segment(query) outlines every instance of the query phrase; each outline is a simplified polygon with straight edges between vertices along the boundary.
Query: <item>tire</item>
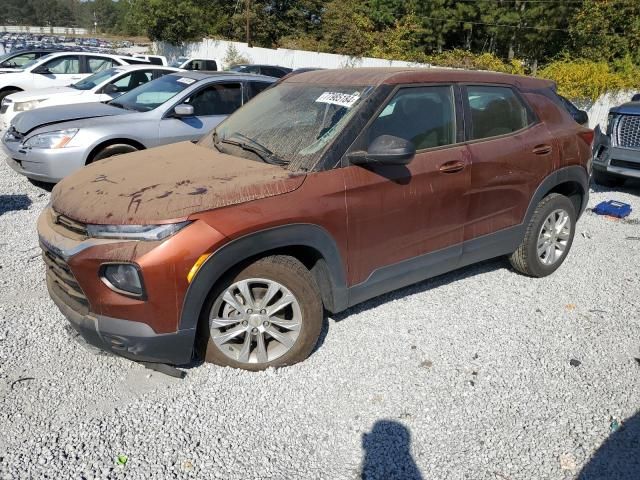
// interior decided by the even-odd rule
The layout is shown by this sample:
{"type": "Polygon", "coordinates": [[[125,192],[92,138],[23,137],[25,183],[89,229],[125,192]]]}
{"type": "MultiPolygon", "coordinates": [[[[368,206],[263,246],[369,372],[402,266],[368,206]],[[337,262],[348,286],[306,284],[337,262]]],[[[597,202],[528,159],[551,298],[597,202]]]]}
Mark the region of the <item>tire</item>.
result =
{"type": "Polygon", "coordinates": [[[543,277],[551,274],[561,266],[570,250],[574,238],[576,225],[576,214],[574,205],[569,198],[556,193],[552,193],[542,199],[536,208],[527,228],[523,241],[515,252],[509,258],[510,262],[514,269],[523,274],[533,277],[543,277]],[[564,212],[570,223],[569,227],[562,228],[559,235],[544,233],[557,231],[554,229],[549,229],[549,225],[553,225],[554,220],[560,223],[562,218],[558,212],[564,212]],[[539,244],[544,253],[539,253],[538,248],[539,244]]]}
{"type": "Polygon", "coordinates": [[[138,151],[138,148],[128,144],[114,144],[106,147],[98,151],[87,163],[88,164],[110,157],[117,155],[138,151]]]}
{"type": "Polygon", "coordinates": [[[235,274],[229,275],[213,289],[203,310],[199,328],[200,345],[204,350],[204,360],[210,363],[253,371],[258,371],[270,367],[278,367],[295,364],[307,358],[317,343],[322,328],[324,312],[319,290],[313,277],[303,264],[294,258],[286,256],[271,256],[256,261],[235,274]],[[295,300],[272,315],[267,311],[284,299],[285,294],[291,294],[295,300]],[[247,302],[239,289],[246,285],[253,299],[247,302]],[[275,293],[266,303],[266,310],[261,303],[273,287],[275,293]],[[239,313],[226,298],[233,299],[243,312],[239,313]],[[265,348],[261,350],[259,336],[263,339],[265,348]],[[228,342],[222,335],[234,335],[228,342]],[[253,309],[248,309],[252,304],[256,312],[250,314],[253,309]],[[216,322],[225,322],[229,325],[223,326],[216,322]],[[276,292],[276,284],[283,288],[276,292]],[[274,332],[278,339],[268,332],[274,332]]]}
{"type": "Polygon", "coordinates": [[[593,178],[594,182],[600,185],[607,187],[620,187],[625,183],[626,179],[623,177],[599,171],[594,169],[593,172],[593,178]]]}
{"type": "Polygon", "coordinates": [[[54,183],[50,183],[28,178],[28,180],[31,184],[48,192],[51,192],[53,188],[55,185],[54,183]]]}
{"type": "Polygon", "coordinates": [[[0,92],[0,104],[4,98],[12,94],[19,92],[23,90],[12,88],[14,89],[9,88],[0,92]]]}

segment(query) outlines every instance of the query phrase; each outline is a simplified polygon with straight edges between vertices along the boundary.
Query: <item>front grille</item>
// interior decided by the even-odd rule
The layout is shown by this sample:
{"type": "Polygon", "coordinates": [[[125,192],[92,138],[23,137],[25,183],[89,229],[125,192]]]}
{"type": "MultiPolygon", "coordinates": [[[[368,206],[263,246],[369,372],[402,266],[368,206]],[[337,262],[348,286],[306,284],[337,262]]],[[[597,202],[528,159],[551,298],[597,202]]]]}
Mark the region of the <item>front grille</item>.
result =
{"type": "Polygon", "coordinates": [[[640,116],[632,115],[621,115],[617,121],[616,128],[616,144],[621,147],[632,148],[640,148],[640,116]]]}
{"type": "Polygon", "coordinates": [[[611,166],[615,166],[618,167],[631,169],[640,170],[640,163],[613,159],[610,163],[611,166]]]}
{"type": "Polygon", "coordinates": [[[47,269],[47,274],[54,285],[57,289],[59,294],[62,293],[67,301],[78,310],[83,311],[88,308],[88,301],[77,281],[64,258],[41,242],[41,246],[43,253],[43,259],[47,269]]]}
{"type": "Polygon", "coordinates": [[[53,212],[54,223],[70,231],[80,235],[87,236],[87,231],[86,224],[79,222],[68,217],[57,213],[53,212]]]}

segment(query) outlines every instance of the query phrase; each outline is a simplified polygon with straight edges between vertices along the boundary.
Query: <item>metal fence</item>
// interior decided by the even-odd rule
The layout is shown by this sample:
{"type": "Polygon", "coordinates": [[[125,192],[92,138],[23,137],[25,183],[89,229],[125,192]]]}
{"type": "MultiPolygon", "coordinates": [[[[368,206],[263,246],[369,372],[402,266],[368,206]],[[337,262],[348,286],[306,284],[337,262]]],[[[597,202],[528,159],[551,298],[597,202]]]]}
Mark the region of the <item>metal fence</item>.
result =
{"type": "Polygon", "coordinates": [[[88,29],[82,28],[65,27],[45,26],[15,26],[0,26],[0,33],[21,33],[42,34],[49,35],[47,34],[64,35],[85,35],[89,33],[88,29]]]}

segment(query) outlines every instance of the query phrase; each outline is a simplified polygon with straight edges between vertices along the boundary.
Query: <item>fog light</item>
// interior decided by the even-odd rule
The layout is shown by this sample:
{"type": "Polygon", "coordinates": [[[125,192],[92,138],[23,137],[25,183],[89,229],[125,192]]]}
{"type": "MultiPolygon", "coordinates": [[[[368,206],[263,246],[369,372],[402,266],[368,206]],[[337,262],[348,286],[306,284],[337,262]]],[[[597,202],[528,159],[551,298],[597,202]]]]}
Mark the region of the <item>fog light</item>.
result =
{"type": "Polygon", "coordinates": [[[118,293],[140,297],[143,296],[144,290],[141,275],[137,266],[133,264],[117,264],[106,264],[102,266],[101,279],[107,286],[118,293]]]}

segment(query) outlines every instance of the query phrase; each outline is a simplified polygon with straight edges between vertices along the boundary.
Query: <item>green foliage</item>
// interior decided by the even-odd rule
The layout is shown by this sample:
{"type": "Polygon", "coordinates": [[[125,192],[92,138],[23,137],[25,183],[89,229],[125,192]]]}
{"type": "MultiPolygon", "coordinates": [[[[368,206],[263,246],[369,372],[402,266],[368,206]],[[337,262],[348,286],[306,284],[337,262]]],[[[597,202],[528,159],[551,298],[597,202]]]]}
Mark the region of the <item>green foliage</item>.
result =
{"type": "Polygon", "coordinates": [[[578,99],[587,99],[596,100],[602,93],[625,89],[640,88],[640,68],[627,60],[620,63],[617,70],[606,62],[584,59],[573,61],[562,59],[551,63],[539,72],[541,77],[553,80],[557,83],[559,93],[569,98],[578,99]]]}
{"type": "Polygon", "coordinates": [[[436,66],[454,68],[461,68],[475,70],[486,70],[514,74],[524,74],[525,70],[521,61],[514,59],[510,61],[503,61],[494,54],[488,53],[477,55],[465,50],[456,49],[448,51],[428,57],[427,61],[436,66]]]}
{"type": "Polygon", "coordinates": [[[233,45],[229,45],[226,52],[225,56],[223,60],[226,65],[231,66],[242,64],[246,64],[251,62],[250,59],[242,55],[233,45]]]}

